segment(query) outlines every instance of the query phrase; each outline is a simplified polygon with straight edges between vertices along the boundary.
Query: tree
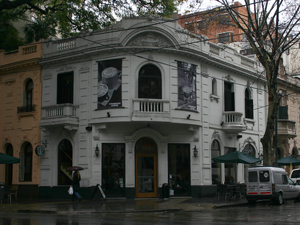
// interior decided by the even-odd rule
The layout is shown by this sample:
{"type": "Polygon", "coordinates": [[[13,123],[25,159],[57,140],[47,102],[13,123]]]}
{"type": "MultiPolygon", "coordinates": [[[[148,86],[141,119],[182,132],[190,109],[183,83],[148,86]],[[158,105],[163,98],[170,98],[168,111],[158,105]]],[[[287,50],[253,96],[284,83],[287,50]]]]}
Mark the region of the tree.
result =
{"type": "Polygon", "coordinates": [[[106,27],[114,23],[120,18],[124,16],[149,14],[153,14],[161,16],[168,16],[172,15],[181,0],[131,0],[127,1],[117,0],[17,0],[13,1],[9,0],[0,0],[0,18],[16,18],[20,20],[25,20],[27,24],[25,29],[27,42],[51,36],[59,35],[64,38],[74,35],[83,30],[91,29],[96,30],[106,27]]]}
{"type": "Polygon", "coordinates": [[[282,97],[278,94],[277,87],[277,79],[279,72],[281,58],[283,53],[291,48],[294,44],[298,42],[300,34],[299,29],[299,16],[300,6],[299,1],[277,0],[270,1],[266,0],[243,0],[246,10],[245,13],[238,12],[236,6],[231,5],[228,0],[215,0],[221,4],[230,15],[237,27],[241,29],[260,62],[265,69],[265,73],[267,82],[268,100],[268,110],[266,128],[264,135],[261,139],[261,142],[263,146],[263,157],[264,165],[268,166],[272,165],[274,156],[273,142],[276,118],[280,99],[282,97]]]}

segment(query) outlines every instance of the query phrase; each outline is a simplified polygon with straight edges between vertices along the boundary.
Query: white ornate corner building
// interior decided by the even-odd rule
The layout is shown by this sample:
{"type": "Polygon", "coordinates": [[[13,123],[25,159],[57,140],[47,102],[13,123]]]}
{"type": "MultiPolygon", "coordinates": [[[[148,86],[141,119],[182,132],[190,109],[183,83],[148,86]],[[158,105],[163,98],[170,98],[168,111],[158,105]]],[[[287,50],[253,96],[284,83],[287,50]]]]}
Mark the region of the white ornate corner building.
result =
{"type": "Polygon", "coordinates": [[[83,167],[81,184],[84,197],[88,198],[94,185],[100,184],[107,197],[145,198],[171,196],[190,196],[194,198],[216,194],[216,185],[233,178],[238,182],[244,182],[244,165],[214,163],[213,158],[233,151],[243,151],[258,158],[262,151],[260,141],[265,129],[267,99],[266,84],[262,68],[255,60],[239,54],[233,49],[210,43],[205,36],[193,35],[179,26],[176,19],[168,19],[141,17],[124,18],[124,19],[108,29],[90,32],[86,31],[75,37],[61,40],[55,39],[46,40],[43,47],[44,55],[40,62],[43,68],[42,89],[42,115],[40,125],[42,129],[41,139],[48,143],[41,160],[40,195],[50,195],[55,192],[56,197],[64,195],[71,181],[71,173],[66,169],[73,165],[83,167]]]}

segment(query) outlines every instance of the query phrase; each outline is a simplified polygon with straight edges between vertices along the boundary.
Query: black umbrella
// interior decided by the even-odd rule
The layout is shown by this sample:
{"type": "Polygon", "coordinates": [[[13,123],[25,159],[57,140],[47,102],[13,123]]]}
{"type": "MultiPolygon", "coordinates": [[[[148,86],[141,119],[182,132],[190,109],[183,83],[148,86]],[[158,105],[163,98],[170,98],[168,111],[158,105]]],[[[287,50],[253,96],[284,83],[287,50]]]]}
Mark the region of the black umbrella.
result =
{"type": "Polygon", "coordinates": [[[19,163],[20,161],[20,159],[3,153],[0,153],[0,164],[10,164],[19,163]]]}
{"type": "Polygon", "coordinates": [[[73,167],[68,167],[67,170],[70,171],[74,171],[85,170],[81,167],[77,166],[71,166],[73,167]]]}

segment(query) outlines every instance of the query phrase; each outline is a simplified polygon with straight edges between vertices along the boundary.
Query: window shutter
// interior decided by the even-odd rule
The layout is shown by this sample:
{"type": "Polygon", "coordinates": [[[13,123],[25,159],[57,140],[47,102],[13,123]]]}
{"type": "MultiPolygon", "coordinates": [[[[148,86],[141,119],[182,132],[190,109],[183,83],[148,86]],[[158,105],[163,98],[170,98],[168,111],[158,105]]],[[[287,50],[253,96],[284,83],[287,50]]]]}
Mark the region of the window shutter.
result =
{"type": "Polygon", "coordinates": [[[279,116],[278,118],[281,119],[288,119],[288,106],[279,106],[279,110],[278,108],[279,114],[278,112],[279,116]]]}

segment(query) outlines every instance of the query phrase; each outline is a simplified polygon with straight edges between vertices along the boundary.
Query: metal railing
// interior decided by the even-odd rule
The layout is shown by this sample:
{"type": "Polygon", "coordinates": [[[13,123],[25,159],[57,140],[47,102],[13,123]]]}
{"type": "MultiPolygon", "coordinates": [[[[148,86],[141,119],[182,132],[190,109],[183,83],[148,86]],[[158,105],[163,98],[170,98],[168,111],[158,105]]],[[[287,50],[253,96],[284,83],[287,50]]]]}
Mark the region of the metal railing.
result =
{"type": "Polygon", "coordinates": [[[35,109],[36,105],[29,105],[25,106],[17,107],[17,113],[31,112],[35,111],[35,109]]]}

